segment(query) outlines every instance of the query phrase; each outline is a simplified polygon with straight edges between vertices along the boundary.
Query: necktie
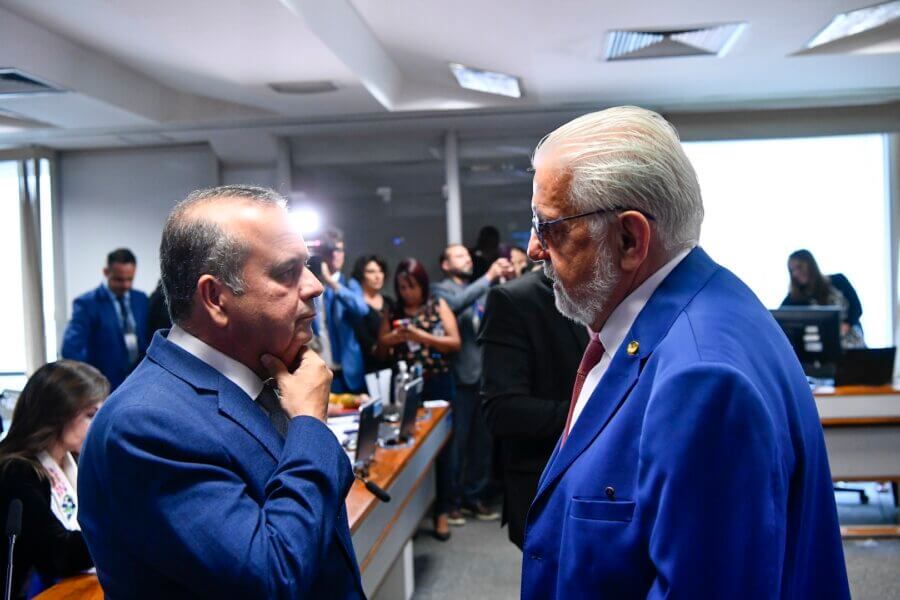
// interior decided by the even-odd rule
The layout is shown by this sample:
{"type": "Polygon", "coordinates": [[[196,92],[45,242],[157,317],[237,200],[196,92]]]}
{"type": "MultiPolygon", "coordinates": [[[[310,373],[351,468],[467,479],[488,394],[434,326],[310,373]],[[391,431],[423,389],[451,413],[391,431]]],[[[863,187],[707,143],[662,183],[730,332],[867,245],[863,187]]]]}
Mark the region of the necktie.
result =
{"type": "Polygon", "coordinates": [[[133,320],[130,316],[124,296],[115,296],[120,309],[123,335],[129,360],[131,365],[135,364],[139,357],[139,352],[136,334],[133,320]]]}
{"type": "Polygon", "coordinates": [[[273,387],[267,384],[263,386],[262,390],[256,399],[257,403],[264,409],[270,421],[274,427],[282,437],[286,437],[289,422],[289,418],[282,408],[280,401],[273,387]]]}
{"type": "Polygon", "coordinates": [[[562,438],[561,446],[568,436],[575,407],[579,397],[585,380],[589,372],[600,362],[605,350],[597,334],[592,334],[589,344],[586,348],[580,364],[578,368],[569,409],[566,423],[562,438]]]}
{"type": "Polygon", "coordinates": [[[117,296],[117,300],[120,308],[122,318],[123,332],[127,334],[130,333],[134,333],[134,329],[126,306],[124,296],[117,296]]]}

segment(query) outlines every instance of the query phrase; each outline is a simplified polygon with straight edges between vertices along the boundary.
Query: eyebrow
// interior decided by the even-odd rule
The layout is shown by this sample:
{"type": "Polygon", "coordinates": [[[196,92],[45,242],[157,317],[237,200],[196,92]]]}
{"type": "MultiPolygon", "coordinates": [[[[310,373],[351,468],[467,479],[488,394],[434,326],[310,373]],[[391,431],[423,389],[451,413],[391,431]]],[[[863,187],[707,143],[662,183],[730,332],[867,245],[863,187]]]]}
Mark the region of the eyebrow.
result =
{"type": "Polygon", "coordinates": [[[287,259],[274,264],[269,269],[269,273],[274,274],[280,273],[296,267],[306,264],[308,257],[303,258],[301,257],[296,257],[287,259]]]}

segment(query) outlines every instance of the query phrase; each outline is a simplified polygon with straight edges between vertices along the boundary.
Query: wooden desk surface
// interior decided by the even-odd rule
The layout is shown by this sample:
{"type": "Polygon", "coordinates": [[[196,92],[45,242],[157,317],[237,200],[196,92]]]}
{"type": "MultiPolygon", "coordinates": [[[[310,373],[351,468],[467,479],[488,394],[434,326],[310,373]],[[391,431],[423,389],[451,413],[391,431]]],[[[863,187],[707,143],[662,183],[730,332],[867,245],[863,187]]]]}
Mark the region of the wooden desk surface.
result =
{"type": "MultiPolygon", "coordinates": [[[[374,460],[370,467],[368,479],[384,489],[388,488],[394,481],[399,473],[441,420],[447,415],[449,409],[445,407],[430,409],[430,419],[423,421],[417,421],[414,435],[415,443],[410,447],[398,449],[384,449],[379,447],[376,451],[374,460]]],[[[367,490],[361,481],[355,480],[346,500],[346,505],[351,533],[355,532],[364,518],[379,501],[367,490]]]]}
{"type": "Polygon", "coordinates": [[[865,386],[859,385],[835,387],[831,386],[820,386],[815,388],[813,392],[815,397],[854,396],[877,395],[900,395],[900,385],[894,384],[879,386],[865,386]]]}
{"type": "Polygon", "coordinates": [[[104,596],[103,591],[99,583],[97,576],[93,574],[85,574],[62,580],[58,583],[35,597],[35,600],[103,600],[104,596]]]}

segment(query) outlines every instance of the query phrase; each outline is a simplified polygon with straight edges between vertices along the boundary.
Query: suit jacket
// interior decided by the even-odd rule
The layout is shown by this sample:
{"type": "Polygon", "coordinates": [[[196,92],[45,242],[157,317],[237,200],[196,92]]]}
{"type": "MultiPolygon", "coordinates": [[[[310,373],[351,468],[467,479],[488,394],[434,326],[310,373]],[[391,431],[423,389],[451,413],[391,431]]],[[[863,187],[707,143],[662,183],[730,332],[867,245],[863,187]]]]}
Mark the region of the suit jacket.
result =
{"type": "MultiPolygon", "coordinates": [[[[329,286],[325,286],[324,294],[316,299],[317,310],[327,310],[326,319],[334,360],[340,362],[344,380],[352,391],[365,391],[365,370],[362,352],[355,330],[358,325],[368,312],[369,308],[363,299],[360,284],[351,278],[346,285],[342,282],[335,291],[329,286]]],[[[318,320],[313,320],[314,333],[319,334],[318,320]]]]}
{"type": "Polygon", "coordinates": [[[311,417],[292,418],[285,439],[280,437],[261,408],[225,376],[167,340],[162,332],[156,333],[145,360],[103,406],[92,424],[81,456],[79,475],[79,519],[107,598],[362,598],[363,593],[343,502],[354,479],[348,458],[327,425],[311,417]]]}
{"type": "Polygon", "coordinates": [[[482,393],[485,419],[495,439],[495,463],[502,472],[505,490],[504,519],[508,523],[510,540],[522,548],[526,513],[536,493],[538,480],[564,427],[577,368],[588,340],[587,328],[562,316],[555,307],[551,282],[541,273],[530,273],[503,285],[492,288],[488,294],[480,337],[483,365],[482,393]]]}
{"type": "Polygon", "coordinates": [[[482,375],[482,364],[477,339],[479,314],[477,303],[491,287],[491,281],[483,276],[468,284],[460,285],[448,278],[431,286],[432,294],[439,298],[444,299],[456,317],[461,340],[461,349],[451,357],[456,382],[466,385],[474,385],[479,383],[482,375]]]}
{"type": "Polygon", "coordinates": [[[527,520],[522,582],[523,598],[849,598],[849,591],[823,434],[810,389],[786,337],[755,295],[731,273],[716,264],[700,249],[694,249],[659,286],[633,325],[563,445],[557,447],[544,472],[527,520]]]}
{"type": "MultiPolygon", "coordinates": [[[[77,360],[91,364],[103,373],[109,381],[112,389],[117,388],[131,372],[134,365],[130,363],[122,329],[117,310],[105,287],[102,285],[74,299],[72,316],[65,330],[61,352],[64,358],[77,360]]],[[[130,290],[130,306],[134,318],[140,358],[146,351],[148,340],[147,328],[148,298],[142,291],[130,290]]]]}

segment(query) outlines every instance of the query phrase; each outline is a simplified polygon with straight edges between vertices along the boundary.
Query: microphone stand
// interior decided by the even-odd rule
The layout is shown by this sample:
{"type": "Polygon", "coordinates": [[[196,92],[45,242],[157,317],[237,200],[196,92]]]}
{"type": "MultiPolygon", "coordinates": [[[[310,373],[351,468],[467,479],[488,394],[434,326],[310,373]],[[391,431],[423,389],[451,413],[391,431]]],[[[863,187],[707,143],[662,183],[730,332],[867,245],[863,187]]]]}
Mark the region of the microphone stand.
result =
{"type": "Polygon", "coordinates": [[[6,531],[8,538],[8,558],[6,568],[6,581],[4,599],[11,600],[13,565],[13,558],[15,542],[21,531],[22,503],[20,499],[13,499],[10,503],[8,511],[6,531]]]}

